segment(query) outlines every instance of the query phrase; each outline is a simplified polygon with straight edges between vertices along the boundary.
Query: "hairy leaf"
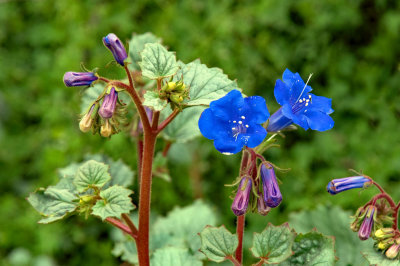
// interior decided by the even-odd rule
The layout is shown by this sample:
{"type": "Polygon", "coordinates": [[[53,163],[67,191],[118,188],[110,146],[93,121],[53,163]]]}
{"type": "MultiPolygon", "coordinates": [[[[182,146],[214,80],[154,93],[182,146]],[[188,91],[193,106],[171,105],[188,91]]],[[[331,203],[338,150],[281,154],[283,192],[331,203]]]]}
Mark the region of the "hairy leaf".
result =
{"type": "Polygon", "coordinates": [[[143,50],[145,48],[145,44],[150,43],[161,43],[161,39],[157,37],[151,33],[148,32],[143,34],[133,35],[133,36],[129,43],[129,56],[130,62],[133,64],[129,64],[129,67],[134,70],[140,70],[139,62],[141,59],[140,54],[143,50]]]}
{"type": "Polygon", "coordinates": [[[189,253],[187,249],[174,247],[164,247],[166,248],[159,249],[155,251],[151,260],[151,266],[186,266],[188,265],[193,266],[199,266],[203,265],[202,262],[189,253]]]}
{"type": "Polygon", "coordinates": [[[156,111],[160,111],[164,109],[167,106],[168,102],[159,98],[159,94],[157,92],[151,91],[146,91],[146,93],[144,95],[144,100],[143,105],[147,106],[156,111]]]}
{"type": "Polygon", "coordinates": [[[362,254],[369,263],[370,265],[387,266],[398,266],[400,263],[400,262],[398,259],[394,260],[391,260],[385,257],[385,255],[377,252],[379,251],[372,250],[368,251],[362,252],[362,254]]]}
{"type": "Polygon", "coordinates": [[[100,188],[104,186],[111,178],[110,174],[108,172],[108,166],[103,163],[98,162],[93,160],[89,160],[79,167],[74,180],[74,183],[77,188],[79,192],[83,192],[90,188],[94,188],[95,187],[100,188]]]}

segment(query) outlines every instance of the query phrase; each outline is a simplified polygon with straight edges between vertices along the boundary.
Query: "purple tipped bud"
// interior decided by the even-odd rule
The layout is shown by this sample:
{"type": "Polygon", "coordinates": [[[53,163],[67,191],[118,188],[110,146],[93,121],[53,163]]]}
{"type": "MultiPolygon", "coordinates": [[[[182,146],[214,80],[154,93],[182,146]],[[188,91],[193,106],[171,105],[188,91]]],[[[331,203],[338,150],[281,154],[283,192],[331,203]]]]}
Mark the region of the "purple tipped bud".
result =
{"type": "Polygon", "coordinates": [[[104,98],[103,102],[98,112],[101,117],[105,119],[111,118],[113,115],[115,110],[116,104],[118,97],[118,91],[117,93],[114,87],[112,87],[110,91],[110,93],[105,95],[104,98]]]}
{"type": "Polygon", "coordinates": [[[390,259],[393,259],[397,257],[399,253],[400,249],[400,244],[393,244],[393,245],[389,247],[387,251],[385,253],[386,257],[390,259]]]}
{"type": "Polygon", "coordinates": [[[366,214],[362,224],[359,230],[358,235],[361,240],[367,240],[369,237],[371,233],[374,222],[374,218],[376,210],[376,207],[372,205],[369,205],[366,210],[366,214]]]}
{"type": "Polygon", "coordinates": [[[66,72],[63,78],[64,83],[67,87],[82,86],[88,86],[92,84],[92,82],[97,80],[99,78],[92,72],[66,72]]]}
{"type": "Polygon", "coordinates": [[[262,215],[263,216],[265,216],[270,212],[271,208],[270,206],[269,208],[266,204],[262,194],[259,194],[259,196],[257,200],[257,203],[258,213],[262,215]]]}
{"type": "Polygon", "coordinates": [[[264,195],[264,200],[267,206],[273,208],[277,207],[281,202],[282,201],[282,197],[273,167],[269,164],[266,165],[264,164],[261,165],[261,170],[260,170],[263,187],[264,195]]]}
{"type": "Polygon", "coordinates": [[[352,177],[349,177],[337,179],[332,180],[327,186],[327,190],[330,194],[334,195],[343,191],[344,191],[355,188],[365,188],[371,185],[373,183],[370,179],[363,176],[356,176],[352,177]]]}
{"type": "Polygon", "coordinates": [[[124,66],[124,61],[127,57],[127,53],[125,48],[118,37],[113,33],[109,33],[106,37],[103,38],[103,42],[106,47],[111,51],[114,57],[114,58],[120,65],[124,66]]]}
{"type": "Polygon", "coordinates": [[[249,177],[244,176],[241,180],[239,184],[238,190],[231,207],[233,212],[236,216],[240,216],[246,213],[248,206],[252,185],[252,179],[249,177]]]}

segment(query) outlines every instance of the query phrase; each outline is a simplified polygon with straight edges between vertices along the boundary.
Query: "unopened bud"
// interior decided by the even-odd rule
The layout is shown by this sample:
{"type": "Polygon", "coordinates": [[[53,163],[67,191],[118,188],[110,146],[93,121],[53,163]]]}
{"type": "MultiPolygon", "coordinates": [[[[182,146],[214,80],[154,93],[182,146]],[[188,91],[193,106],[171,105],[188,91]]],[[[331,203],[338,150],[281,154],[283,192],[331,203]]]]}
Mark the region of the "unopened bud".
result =
{"type": "Polygon", "coordinates": [[[390,259],[393,259],[397,257],[399,253],[400,249],[400,244],[393,244],[393,245],[389,247],[387,251],[385,253],[386,257],[390,259]]]}
{"type": "Polygon", "coordinates": [[[377,239],[384,239],[392,237],[395,235],[395,230],[392,228],[381,228],[374,232],[376,233],[374,234],[377,239]]]}
{"type": "Polygon", "coordinates": [[[127,53],[125,48],[121,41],[120,40],[114,33],[110,33],[110,34],[103,38],[103,42],[106,47],[111,51],[113,55],[115,60],[122,66],[124,66],[124,61],[127,57],[127,53]]]}
{"type": "Polygon", "coordinates": [[[268,164],[262,164],[260,169],[261,177],[263,188],[264,196],[264,200],[267,206],[273,208],[277,207],[280,204],[282,200],[282,195],[280,191],[276,176],[273,168],[272,165],[268,164]]]}
{"type": "Polygon", "coordinates": [[[168,82],[165,86],[165,92],[169,92],[173,91],[176,87],[176,82],[168,82]]]}
{"type": "Polygon", "coordinates": [[[237,193],[233,201],[231,208],[233,212],[236,216],[239,216],[245,214],[247,210],[250,196],[251,194],[252,183],[252,179],[246,176],[241,179],[241,180],[238,187],[237,193]]]}
{"type": "Polygon", "coordinates": [[[337,179],[332,180],[327,186],[327,190],[330,194],[334,195],[343,191],[344,191],[355,188],[365,188],[371,185],[373,183],[370,179],[363,176],[356,176],[352,177],[349,177],[337,179]]]}
{"type": "Polygon", "coordinates": [[[67,87],[84,86],[88,86],[92,84],[92,82],[97,80],[99,78],[92,72],[66,72],[63,78],[64,83],[67,87]]]}
{"type": "Polygon", "coordinates": [[[79,127],[81,131],[85,133],[89,131],[91,129],[93,122],[94,119],[97,114],[98,106],[97,102],[96,104],[93,104],[89,111],[83,116],[79,124],[79,127]]]}
{"type": "Polygon", "coordinates": [[[106,119],[104,124],[101,127],[100,133],[103,137],[107,137],[111,136],[112,132],[112,128],[111,124],[110,124],[108,119],[106,119]]]}
{"type": "Polygon", "coordinates": [[[369,237],[371,233],[374,222],[374,218],[376,210],[376,207],[372,205],[369,205],[366,210],[366,214],[362,224],[358,233],[360,240],[367,240],[369,237]]]}
{"type": "Polygon", "coordinates": [[[262,194],[259,194],[259,196],[257,200],[257,204],[258,212],[260,215],[265,216],[270,212],[271,208],[266,205],[264,198],[262,194]]]}
{"type": "Polygon", "coordinates": [[[106,94],[104,97],[103,102],[99,110],[99,114],[102,118],[107,119],[112,117],[114,113],[118,97],[118,92],[114,89],[116,88],[112,87],[109,94],[106,94]]]}
{"type": "Polygon", "coordinates": [[[182,101],[183,103],[183,97],[181,95],[173,94],[172,96],[171,94],[170,100],[175,103],[180,104],[182,101]]]}

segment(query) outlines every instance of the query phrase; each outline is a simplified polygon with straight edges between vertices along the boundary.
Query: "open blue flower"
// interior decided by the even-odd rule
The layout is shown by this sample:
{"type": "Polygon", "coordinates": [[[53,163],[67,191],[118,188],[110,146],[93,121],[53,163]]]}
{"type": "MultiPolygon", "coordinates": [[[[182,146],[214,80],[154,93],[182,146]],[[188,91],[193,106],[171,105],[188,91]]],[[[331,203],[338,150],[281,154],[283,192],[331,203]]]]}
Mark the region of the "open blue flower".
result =
{"type": "Polygon", "coordinates": [[[239,90],[231,90],[228,94],[221,98],[210,103],[210,107],[203,111],[199,120],[199,128],[204,137],[213,140],[215,148],[222,153],[227,154],[234,154],[240,152],[244,146],[253,148],[259,145],[264,139],[267,134],[266,130],[260,125],[268,119],[269,113],[266,104],[265,99],[259,96],[253,96],[244,98],[239,90]]]}
{"type": "Polygon", "coordinates": [[[283,81],[279,79],[276,82],[274,92],[275,97],[277,101],[282,107],[270,117],[267,129],[268,132],[276,132],[294,123],[306,130],[309,128],[319,131],[325,131],[330,129],[335,125],[333,120],[329,115],[334,111],[331,107],[331,99],[324,97],[314,95],[309,92],[313,89],[305,83],[297,72],[293,74],[290,70],[286,69],[283,74],[283,81]]]}

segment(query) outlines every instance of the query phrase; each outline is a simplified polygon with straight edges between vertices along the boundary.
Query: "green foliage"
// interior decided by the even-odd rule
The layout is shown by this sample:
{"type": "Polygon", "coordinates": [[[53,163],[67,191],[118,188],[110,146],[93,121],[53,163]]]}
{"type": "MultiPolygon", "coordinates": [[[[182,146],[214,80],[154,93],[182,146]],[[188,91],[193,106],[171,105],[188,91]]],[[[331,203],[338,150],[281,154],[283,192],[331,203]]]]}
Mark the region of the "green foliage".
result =
{"type": "Polygon", "coordinates": [[[153,34],[149,32],[142,34],[134,34],[131,39],[129,43],[129,60],[132,64],[129,65],[130,68],[134,70],[140,70],[139,62],[141,61],[141,57],[140,54],[143,50],[145,48],[145,44],[150,43],[161,43],[161,39],[157,37],[153,34]]]}
{"type": "Polygon", "coordinates": [[[135,208],[129,195],[133,193],[132,191],[121,186],[115,185],[101,191],[100,194],[101,199],[96,202],[92,209],[92,214],[98,216],[103,220],[109,217],[115,217],[120,218],[122,213],[128,213],[135,208]]]}
{"type": "Polygon", "coordinates": [[[190,254],[187,249],[172,247],[167,247],[160,249],[156,250],[151,261],[151,265],[160,266],[184,266],[188,265],[199,266],[203,265],[202,262],[190,254]]]}
{"type": "Polygon", "coordinates": [[[79,167],[74,180],[74,184],[79,192],[83,192],[91,188],[95,188],[100,189],[112,178],[108,171],[108,166],[103,163],[101,163],[91,160],[79,167]]]}
{"type": "Polygon", "coordinates": [[[156,111],[160,111],[164,109],[167,105],[168,104],[167,100],[164,100],[160,99],[159,95],[157,92],[151,91],[146,91],[146,92],[144,95],[144,100],[143,105],[147,106],[151,108],[156,111]]]}
{"type": "Polygon", "coordinates": [[[261,259],[265,264],[276,264],[281,262],[285,260],[293,254],[292,248],[293,242],[296,236],[296,233],[290,229],[288,224],[284,224],[280,226],[274,226],[270,224],[260,233],[255,233],[253,239],[253,246],[251,250],[254,256],[261,259]]]}
{"type": "Polygon", "coordinates": [[[294,255],[284,262],[279,265],[285,266],[288,265],[307,265],[305,266],[314,265],[334,265],[336,259],[335,254],[334,243],[335,241],[333,237],[328,237],[321,234],[316,231],[314,231],[304,234],[299,234],[295,239],[293,247],[294,255]]]}
{"type": "Polygon", "coordinates": [[[168,52],[165,47],[158,43],[146,43],[144,50],[140,53],[142,60],[139,64],[141,68],[143,76],[152,79],[160,79],[174,75],[178,70],[178,65],[176,61],[176,55],[172,52],[168,52]]]}
{"type": "Polygon", "coordinates": [[[365,258],[369,263],[370,265],[389,266],[394,266],[399,265],[399,261],[397,260],[391,260],[387,258],[382,254],[377,252],[378,251],[370,250],[372,251],[364,252],[362,253],[365,258]]]}
{"type": "Polygon", "coordinates": [[[201,243],[201,250],[207,257],[209,259],[216,262],[221,262],[227,259],[227,257],[233,257],[235,252],[238,245],[238,240],[237,236],[231,233],[223,226],[217,228],[215,227],[208,226],[200,233],[201,243]]]}

